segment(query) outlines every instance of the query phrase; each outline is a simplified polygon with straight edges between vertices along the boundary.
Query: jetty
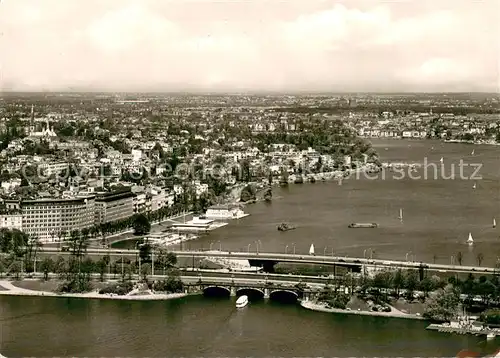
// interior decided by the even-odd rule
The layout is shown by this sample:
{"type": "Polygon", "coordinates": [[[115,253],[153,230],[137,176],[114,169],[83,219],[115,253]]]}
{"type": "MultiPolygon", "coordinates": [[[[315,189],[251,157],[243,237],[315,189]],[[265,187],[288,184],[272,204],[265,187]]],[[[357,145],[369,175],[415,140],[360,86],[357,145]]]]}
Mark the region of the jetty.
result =
{"type": "Polygon", "coordinates": [[[445,333],[468,334],[478,335],[495,336],[500,336],[500,328],[490,328],[485,326],[481,326],[472,324],[463,324],[456,322],[450,322],[452,323],[438,324],[430,324],[426,329],[430,330],[434,330],[445,333]]]}

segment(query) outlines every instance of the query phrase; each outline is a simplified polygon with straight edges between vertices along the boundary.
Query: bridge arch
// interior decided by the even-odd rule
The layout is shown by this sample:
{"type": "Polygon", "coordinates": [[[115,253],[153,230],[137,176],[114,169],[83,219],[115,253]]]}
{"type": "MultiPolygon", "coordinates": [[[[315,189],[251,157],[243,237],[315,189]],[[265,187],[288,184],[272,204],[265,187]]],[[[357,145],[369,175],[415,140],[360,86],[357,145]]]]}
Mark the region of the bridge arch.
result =
{"type": "Polygon", "coordinates": [[[248,298],[260,299],[264,298],[265,294],[263,290],[256,288],[252,288],[242,287],[236,290],[236,295],[239,296],[246,295],[250,297],[248,298]]]}
{"type": "Polygon", "coordinates": [[[223,286],[208,286],[203,289],[203,293],[205,296],[216,297],[229,297],[232,291],[228,288],[223,286]]]}
{"type": "Polygon", "coordinates": [[[298,298],[299,297],[297,293],[291,290],[274,290],[270,292],[269,298],[276,301],[283,302],[287,302],[293,303],[291,302],[296,302],[298,298]]]}

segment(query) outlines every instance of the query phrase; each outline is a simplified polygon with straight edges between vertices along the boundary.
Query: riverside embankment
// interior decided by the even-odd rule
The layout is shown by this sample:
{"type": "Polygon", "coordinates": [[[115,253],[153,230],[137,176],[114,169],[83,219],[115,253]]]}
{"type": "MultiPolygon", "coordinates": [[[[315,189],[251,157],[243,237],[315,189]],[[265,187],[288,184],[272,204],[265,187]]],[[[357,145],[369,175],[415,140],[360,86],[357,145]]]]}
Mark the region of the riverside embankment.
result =
{"type": "Polygon", "coordinates": [[[382,312],[354,310],[340,309],[332,308],[328,308],[321,304],[310,301],[304,300],[299,303],[304,308],[314,311],[329,313],[347,314],[369,316],[375,316],[393,318],[399,318],[419,320],[424,320],[424,318],[418,315],[405,313],[396,309],[393,307],[391,307],[391,312],[382,312]]]}
{"type": "Polygon", "coordinates": [[[74,298],[99,299],[126,300],[165,300],[181,298],[190,295],[186,293],[172,293],[168,294],[162,293],[156,293],[149,291],[133,291],[126,295],[105,294],[101,294],[96,290],[85,293],[59,293],[48,291],[43,291],[27,289],[17,286],[6,280],[0,280],[0,295],[21,296],[32,296],[51,297],[74,298]]]}

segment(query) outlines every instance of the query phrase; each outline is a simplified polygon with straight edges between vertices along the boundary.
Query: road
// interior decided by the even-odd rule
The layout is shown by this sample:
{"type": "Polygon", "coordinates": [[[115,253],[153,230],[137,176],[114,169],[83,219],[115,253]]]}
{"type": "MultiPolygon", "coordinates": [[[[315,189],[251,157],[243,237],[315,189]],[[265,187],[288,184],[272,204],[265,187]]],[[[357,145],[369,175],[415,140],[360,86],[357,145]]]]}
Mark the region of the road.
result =
{"type": "MultiPolygon", "coordinates": [[[[406,269],[418,269],[422,267],[429,271],[459,273],[473,273],[494,274],[500,272],[500,270],[492,267],[465,266],[436,264],[425,263],[361,258],[351,257],[319,256],[295,254],[288,254],[257,252],[235,252],[213,251],[171,251],[178,257],[214,257],[239,260],[255,260],[272,261],[284,263],[307,264],[332,265],[346,266],[350,265],[363,266],[369,269],[378,269],[382,268],[393,269],[399,268],[406,269]]],[[[106,255],[122,257],[137,257],[139,250],[107,249],[97,249],[89,248],[86,254],[101,256],[106,255]]],[[[41,255],[48,254],[57,254],[68,255],[70,252],[63,252],[56,248],[45,248],[41,255]]]]}

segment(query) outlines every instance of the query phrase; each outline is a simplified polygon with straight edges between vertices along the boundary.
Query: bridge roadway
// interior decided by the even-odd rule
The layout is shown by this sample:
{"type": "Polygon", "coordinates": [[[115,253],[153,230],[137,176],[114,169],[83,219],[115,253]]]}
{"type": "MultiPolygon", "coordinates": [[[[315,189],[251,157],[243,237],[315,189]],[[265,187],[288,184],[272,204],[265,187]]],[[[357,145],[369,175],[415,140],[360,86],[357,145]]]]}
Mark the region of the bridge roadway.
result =
{"type": "MultiPolygon", "coordinates": [[[[203,283],[227,283],[233,281],[238,282],[247,280],[247,282],[256,283],[261,285],[267,282],[293,284],[304,283],[310,286],[315,286],[322,287],[327,284],[331,284],[332,278],[323,277],[298,275],[280,274],[273,273],[237,272],[221,271],[205,269],[186,269],[181,271],[181,279],[186,283],[190,283],[197,282],[201,279],[203,283]]],[[[154,275],[147,275],[150,280],[159,280],[168,278],[170,276],[157,273],[154,275]]],[[[120,277],[120,273],[115,274],[107,273],[103,276],[107,279],[116,279],[120,277]]],[[[30,273],[29,277],[43,278],[43,273],[38,272],[34,275],[30,273]]],[[[56,278],[60,275],[51,272],[48,277],[52,278],[56,278]]],[[[91,276],[97,280],[101,275],[97,273],[92,273],[91,276]]],[[[137,279],[140,277],[136,274],[132,276],[137,279]]]]}
{"type": "MultiPolygon", "coordinates": [[[[417,269],[422,268],[433,271],[459,273],[476,273],[490,274],[499,273],[500,270],[492,267],[464,266],[454,265],[436,264],[417,262],[361,258],[312,255],[271,253],[261,252],[235,252],[213,251],[171,251],[179,257],[213,257],[240,260],[246,260],[267,261],[287,263],[304,264],[334,265],[341,266],[364,266],[368,268],[388,268],[417,269]]],[[[138,255],[139,250],[109,249],[93,249],[89,248],[86,254],[103,256],[104,255],[130,257],[138,255]]],[[[43,253],[71,254],[57,248],[44,248],[43,253]]]]}

